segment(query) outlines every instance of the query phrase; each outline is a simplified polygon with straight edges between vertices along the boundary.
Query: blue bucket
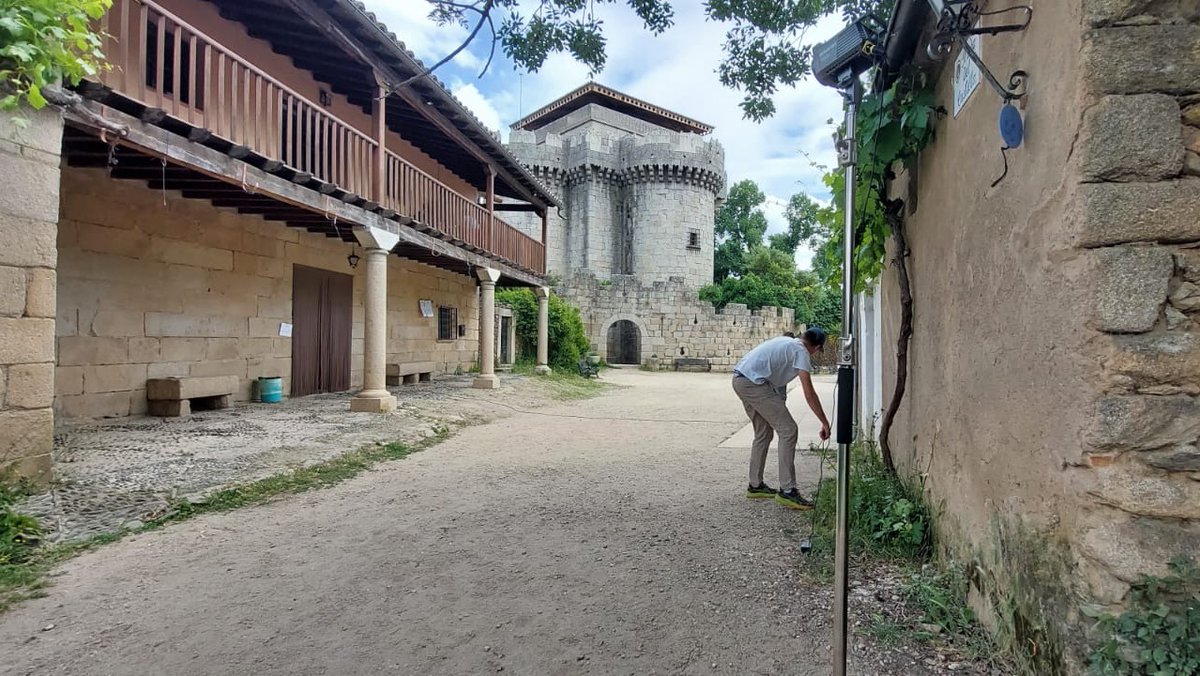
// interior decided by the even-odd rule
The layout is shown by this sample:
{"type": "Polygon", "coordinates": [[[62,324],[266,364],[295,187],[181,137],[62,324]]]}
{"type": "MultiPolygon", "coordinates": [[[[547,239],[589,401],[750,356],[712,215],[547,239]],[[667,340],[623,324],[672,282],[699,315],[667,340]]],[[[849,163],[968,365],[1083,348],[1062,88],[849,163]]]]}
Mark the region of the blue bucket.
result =
{"type": "Polygon", "coordinates": [[[260,377],[258,380],[259,384],[260,398],[263,403],[279,403],[282,399],[282,381],[280,377],[260,377]]]}

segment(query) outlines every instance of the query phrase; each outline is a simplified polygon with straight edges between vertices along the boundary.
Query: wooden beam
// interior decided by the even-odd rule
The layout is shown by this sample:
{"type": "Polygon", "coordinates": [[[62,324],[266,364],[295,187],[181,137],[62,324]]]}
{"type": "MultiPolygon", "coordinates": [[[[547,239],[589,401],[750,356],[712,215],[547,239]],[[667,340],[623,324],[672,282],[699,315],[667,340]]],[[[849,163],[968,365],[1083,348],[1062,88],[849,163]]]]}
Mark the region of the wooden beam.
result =
{"type": "MultiPolygon", "coordinates": [[[[121,145],[156,158],[160,158],[229,184],[239,186],[245,183],[254,186],[259,195],[326,217],[335,217],[342,223],[379,228],[398,235],[401,241],[430,251],[435,255],[460,261],[469,265],[499,268],[504,276],[536,287],[545,283],[540,277],[497,262],[487,256],[472,253],[420,232],[413,228],[320,193],[232,158],[224,153],[205,146],[188,142],[185,138],[169,131],[94,102],[87,102],[87,106],[98,114],[102,109],[106,118],[129,128],[129,133],[120,139],[109,137],[121,145]]],[[[87,117],[80,113],[67,111],[64,118],[76,128],[96,131],[87,117]]]]}
{"type": "Polygon", "coordinates": [[[488,250],[494,250],[493,237],[495,222],[495,218],[494,214],[495,208],[494,192],[495,172],[490,164],[485,164],[486,178],[486,207],[488,214],[488,221],[487,246],[488,250]]]}
{"type": "Polygon", "coordinates": [[[374,153],[372,184],[372,200],[377,204],[386,204],[386,147],[387,137],[386,114],[386,91],[383,86],[377,84],[376,95],[372,102],[372,114],[376,145],[374,153]]]}

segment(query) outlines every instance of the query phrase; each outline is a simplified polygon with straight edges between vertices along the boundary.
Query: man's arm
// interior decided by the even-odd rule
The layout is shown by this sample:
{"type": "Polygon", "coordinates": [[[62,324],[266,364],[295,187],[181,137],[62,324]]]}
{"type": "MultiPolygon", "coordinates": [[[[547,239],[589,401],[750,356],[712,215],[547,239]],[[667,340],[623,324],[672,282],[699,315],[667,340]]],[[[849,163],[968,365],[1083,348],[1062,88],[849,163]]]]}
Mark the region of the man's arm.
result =
{"type": "Polygon", "coordinates": [[[825,413],[821,402],[813,386],[810,372],[803,370],[798,370],[797,376],[802,386],[807,404],[812,411],[818,418],[822,425],[820,432],[820,439],[827,440],[830,435],[830,423],[825,413]]]}

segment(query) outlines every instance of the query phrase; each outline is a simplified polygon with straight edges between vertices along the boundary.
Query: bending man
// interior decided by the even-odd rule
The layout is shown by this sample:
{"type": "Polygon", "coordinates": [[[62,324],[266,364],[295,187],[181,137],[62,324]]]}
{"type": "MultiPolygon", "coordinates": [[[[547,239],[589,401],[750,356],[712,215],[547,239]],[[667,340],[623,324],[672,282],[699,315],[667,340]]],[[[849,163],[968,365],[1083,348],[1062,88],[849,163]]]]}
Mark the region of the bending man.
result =
{"type": "Polygon", "coordinates": [[[812,384],[810,355],[820,350],[826,341],[825,331],[815,327],[805,331],[799,339],[785,336],[767,340],[753,349],[742,358],[735,368],[733,387],[753,425],[754,438],[750,461],[750,472],[747,498],[773,497],[778,504],[794,509],[811,509],[812,502],[799,493],[796,484],[794,457],[798,436],[798,425],[786,407],[786,387],[793,378],[799,378],[808,405],[821,423],[820,439],[829,439],[830,424],[812,384]],[[775,434],[779,436],[778,462],[781,486],[778,493],[763,481],[763,473],[770,444],[775,434]]]}

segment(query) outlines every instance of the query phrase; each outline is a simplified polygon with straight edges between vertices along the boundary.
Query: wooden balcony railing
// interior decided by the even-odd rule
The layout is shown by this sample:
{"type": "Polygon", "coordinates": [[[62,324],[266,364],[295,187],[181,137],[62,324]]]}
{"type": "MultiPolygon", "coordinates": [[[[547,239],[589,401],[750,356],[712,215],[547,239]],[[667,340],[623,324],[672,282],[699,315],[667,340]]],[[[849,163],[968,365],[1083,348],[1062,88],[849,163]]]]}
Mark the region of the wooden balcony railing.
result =
{"type": "MultiPolygon", "coordinates": [[[[372,137],[331,114],[151,0],[114,0],[111,10],[102,18],[100,28],[105,36],[104,50],[113,68],[100,76],[102,83],[121,94],[268,159],[278,160],[292,169],[361,196],[372,195],[378,145],[372,137]]],[[[543,245],[491,215],[484,209],[390,151],[386,151],[384,206],[452,237],[540,273],[544,271],[543,245]]]]}
{"type": "Polygon", "coordinates": [[[440,230],[452,238],[482,249],[494,252],[518,265],[540,272],[544,271],[544,248],[542,244],[490,213],[484,208],[453,190],[391,151],[386,151],[386,170],[384,206],[411,217],[418,222],[440,230]]]}

